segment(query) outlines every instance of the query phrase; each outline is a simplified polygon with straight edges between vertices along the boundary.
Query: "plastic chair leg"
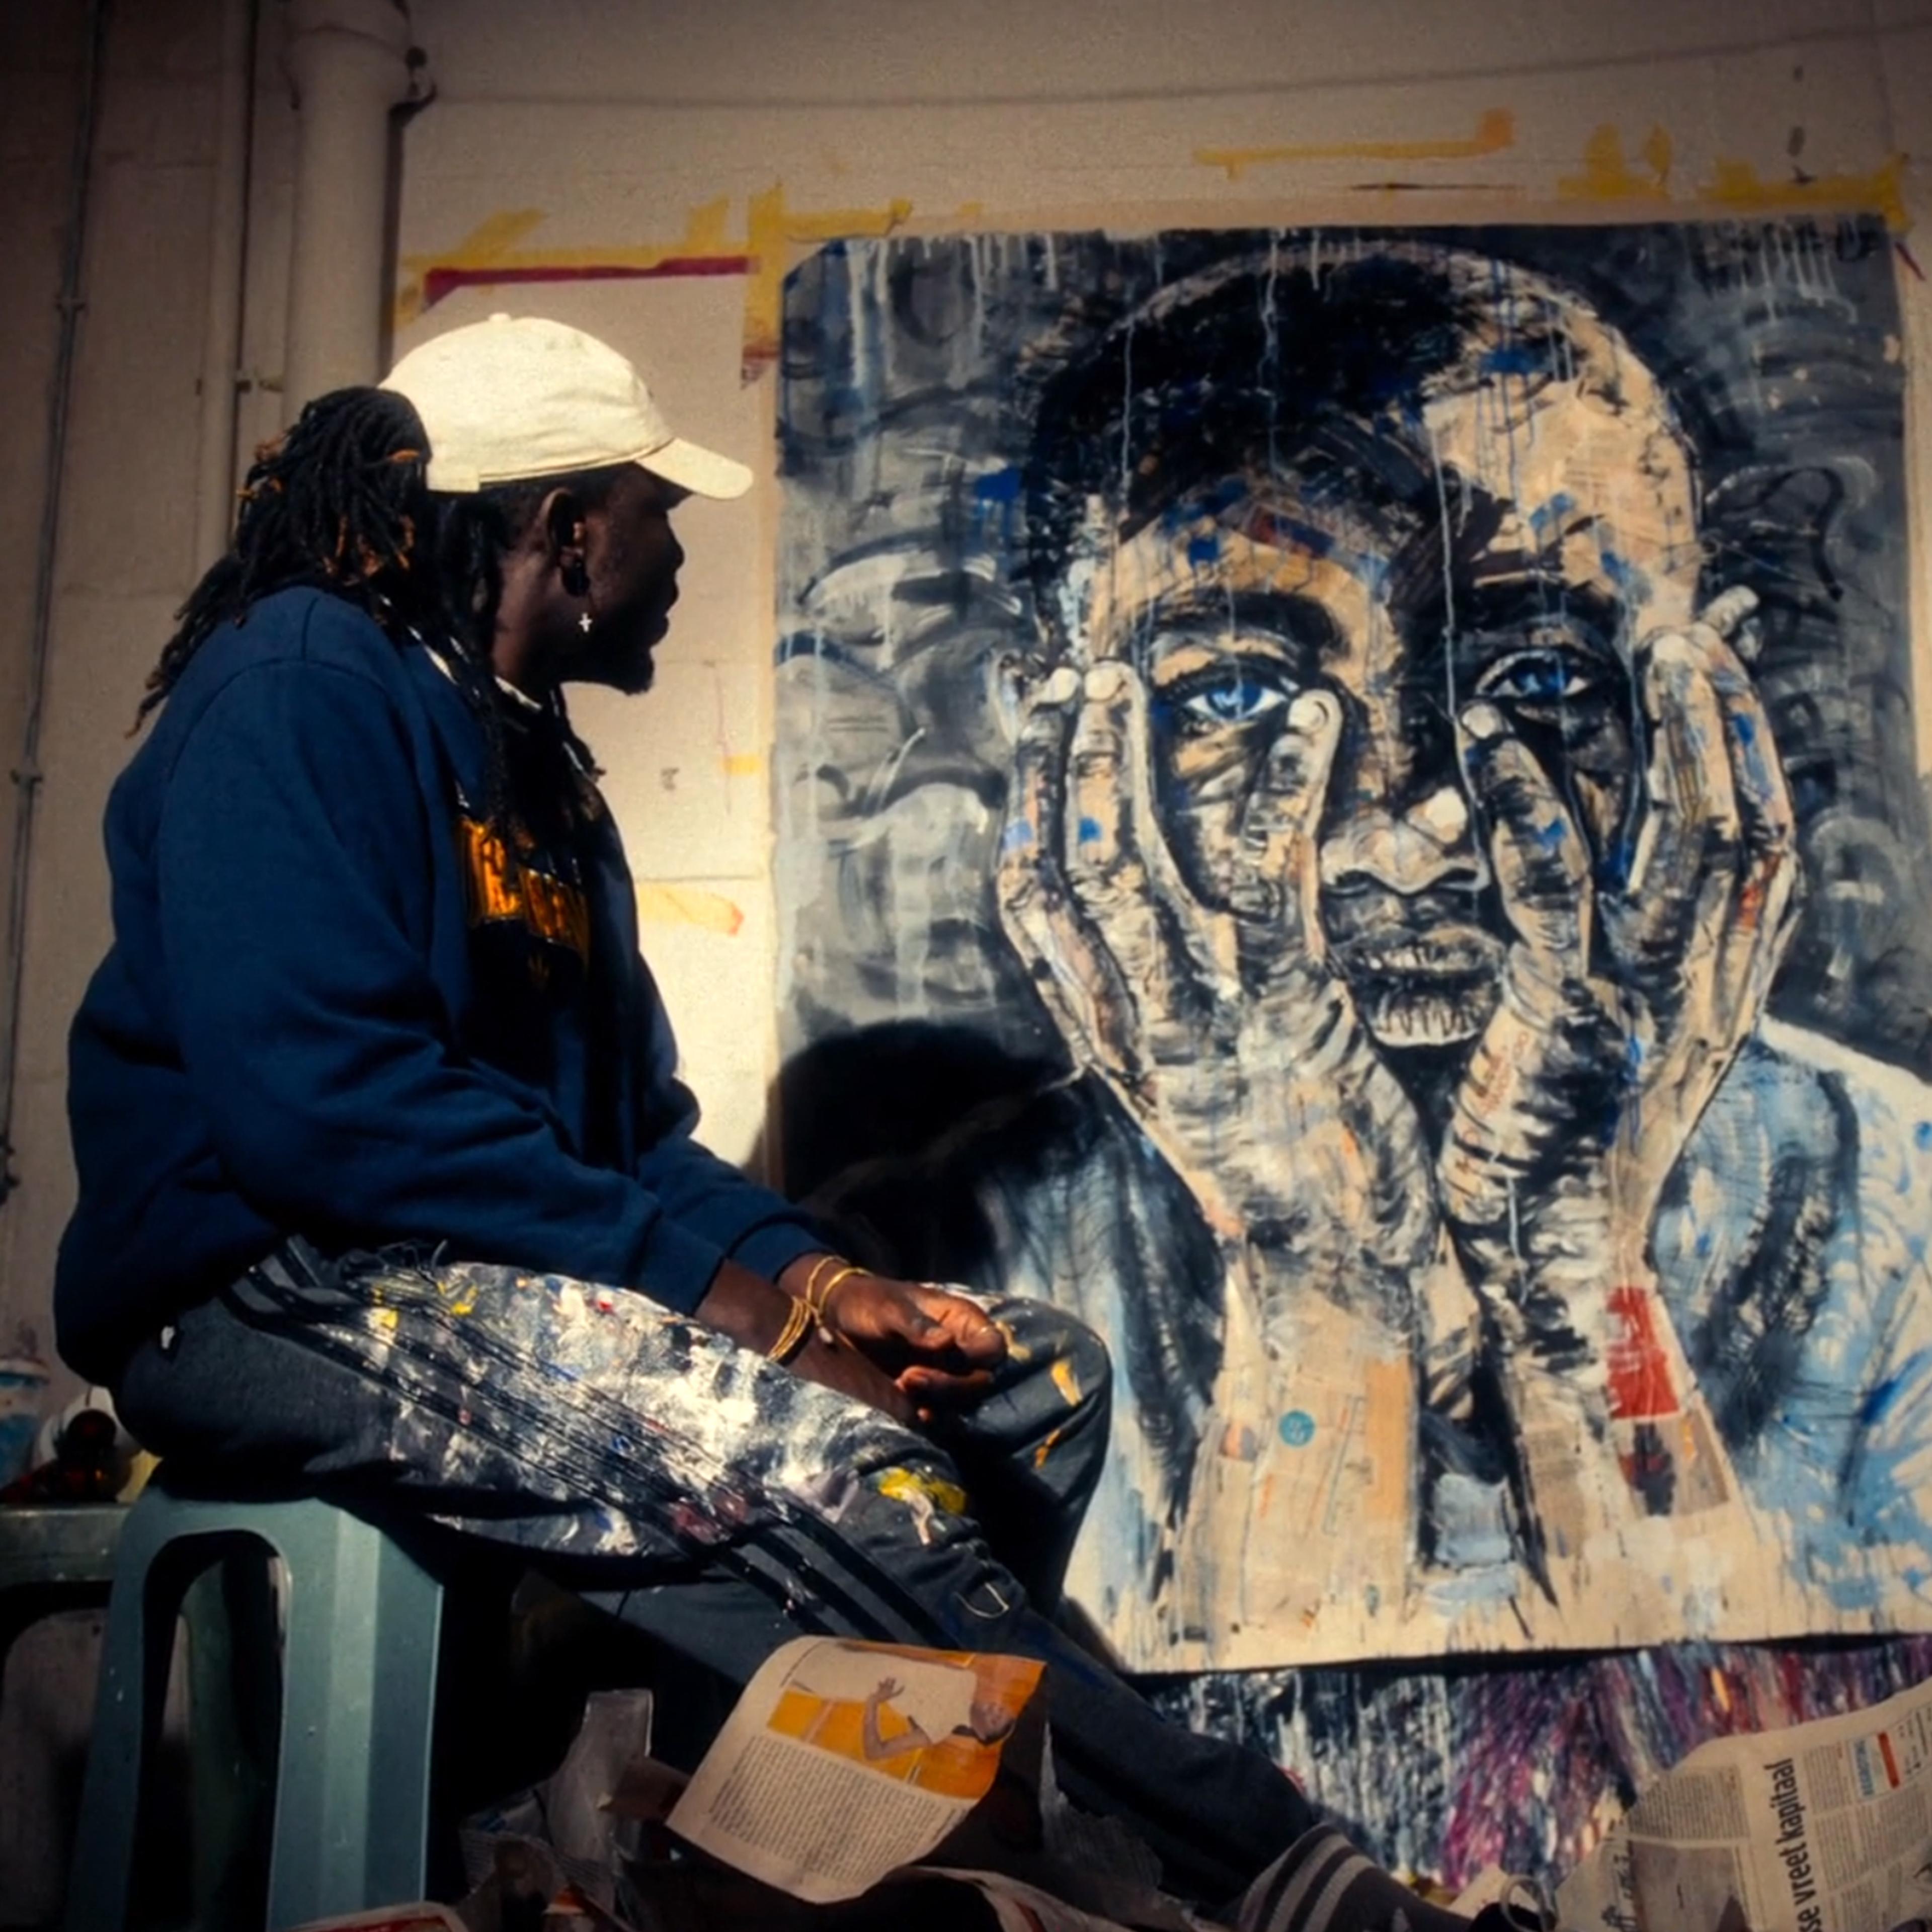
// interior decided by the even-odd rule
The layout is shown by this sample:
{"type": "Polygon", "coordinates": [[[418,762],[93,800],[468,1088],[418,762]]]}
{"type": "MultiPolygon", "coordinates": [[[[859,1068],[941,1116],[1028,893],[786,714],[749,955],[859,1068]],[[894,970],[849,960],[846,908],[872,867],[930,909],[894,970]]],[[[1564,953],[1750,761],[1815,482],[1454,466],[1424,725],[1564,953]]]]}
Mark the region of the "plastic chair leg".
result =
{"type": "Polygon", "coordinates": [[[442,1615],[442,1586],[406,1552],[374,1528],[344,1512],[328,1510],[304,1518],[300,1533],[280,1540],[290,1575],[284,1703],[268,1915],[268,1932],[280,1932],[310,1918],[422,1896],[424,1887],[436,1656],[442,1615]]]}
{"type": "Polygon", "coordinates": [[[270,1550],[254,1542],[232,1549],[188,1587],[181,1611],[187,1632],[192,1812],[193,1894],[196,1932],[250,1932],[263,1922],[273,1815],[275,1755],[282,1700],[280,1626],[270,1550]]]}
{"type": "Polygon", "coordinates": [[[127,1922],[145,1780],[158,1736],[178,1614],[188,1612],[192,1720],[209,1718],[206,1740],[196,1737],[196,1906],[201,1932],[262,1928],[262,1873],[232,1857],[238,1834],[257,1831],[267,1809],[259,1786],[278,1694],[280,1708],[273,1830],[266,1876],[266,1932],[281,1932],[314,1918],[422,1897],[424,1888],[436,1670],[442,1606],[442,1586],[397,1543],[356,1516],[320,1502],[234,1505],[158,1496],[131,1514],[120,1539],[65,1924],[67,1932],[119,1932],[127,1922]],[[266,1551],[284,1559],[290,1580],[285,1645],[278,1671],[273,1598],[266,1589],[266,1551]],[[211,1784],[226,1779],[220,1804],[204,1805],[211,1784]]]}
{"type": "Polygon", "coordinates": [[[84,1782],[81,1821],[65,1915],[66,1932],[112,1932],[125,1923],[139,1818],[142,1772],[149,1743],[158,1732],[181,1591],[157,1559],[169,1540],[154,1521],[131,1515],[122,1533],[104,1641],[104,1652],[84,1782]]]}

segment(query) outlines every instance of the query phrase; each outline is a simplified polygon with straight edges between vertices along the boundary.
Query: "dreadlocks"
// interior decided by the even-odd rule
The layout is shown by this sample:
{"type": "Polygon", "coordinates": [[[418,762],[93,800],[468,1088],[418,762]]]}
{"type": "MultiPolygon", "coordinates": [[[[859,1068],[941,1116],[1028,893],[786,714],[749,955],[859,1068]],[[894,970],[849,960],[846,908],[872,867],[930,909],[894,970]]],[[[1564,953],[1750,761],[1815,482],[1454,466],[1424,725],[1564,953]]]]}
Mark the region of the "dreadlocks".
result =
{"type": "MultiPolygon", "coordinates": [[[[400,643],[411,634],[445,650],[459,688],[478,716],[488,740],[492,796],[486,809],[494,820],[506,809],[507,778],[502,708],[489,658],[502,588],[502,562],[550,490],[566,487],[594,506],[619,473],[610,469],[508,484],[461,496],[430,493],[424,478],[430,446],[415,407],[401,394],[381,388],[358,387],[336,390],[310,403],[286,435],[261,447],[246,478],[230,550],[209,568],[178,614],[178,626],[148,680],[136,727],[167,698],[200,646],[224,621],[239,624],[252,604],[278,590],[306,585],[343,597],[363,608],[400,643]]],[[[560,697],[552,696],[559,724],[587,770],[595,770],[589,752],[570,730],[560,697]]]]}

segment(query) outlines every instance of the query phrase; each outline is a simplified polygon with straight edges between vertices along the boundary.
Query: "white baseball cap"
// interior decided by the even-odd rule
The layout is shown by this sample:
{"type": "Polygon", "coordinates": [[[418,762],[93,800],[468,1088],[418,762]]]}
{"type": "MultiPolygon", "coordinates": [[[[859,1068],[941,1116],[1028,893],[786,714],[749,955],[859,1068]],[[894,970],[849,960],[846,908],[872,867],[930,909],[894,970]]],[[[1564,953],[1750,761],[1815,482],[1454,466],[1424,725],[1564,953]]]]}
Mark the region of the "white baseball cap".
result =
{"type": "Polygon", "coordinates": [[[407,398],[421,417],[431,446],[425,481],[433,491],[471,494],[487,486],[633,462],[679,488],[707,498],[735,499],[750,488],[753,472],[742,464],[675,436],[634,366],[614,349],[583,332],[550,320],[498,314],[430,339],[404,356],[381,386],[407,398]]]}

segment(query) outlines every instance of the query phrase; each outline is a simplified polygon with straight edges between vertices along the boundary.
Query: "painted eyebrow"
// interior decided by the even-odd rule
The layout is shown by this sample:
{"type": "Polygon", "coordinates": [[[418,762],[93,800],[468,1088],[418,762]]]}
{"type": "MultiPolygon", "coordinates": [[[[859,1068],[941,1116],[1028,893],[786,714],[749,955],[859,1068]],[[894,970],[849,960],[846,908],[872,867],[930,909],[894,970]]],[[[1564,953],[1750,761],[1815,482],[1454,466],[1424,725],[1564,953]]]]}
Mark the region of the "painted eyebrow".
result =
{"type": "Polygon", "coordinates": [[[1143,645],[1155,639],[1180,637],[1215,643],[1226,640],[1230,630],[1258,633],[1313,659],[1341,643],[1341,632],[1332,614],[1316,599],[1276,592],[1251,592],[1233,595],[1187,590],[1168,593],[1148,606],[1136,618],[1133,629],[1143,645]]]}
{"type": "Polygon", "coordinates": [[[1456,629],[1459,635],[1486,635],[1517,630],[1533,624],[1560,625],[1580,632],[1581,640],[1615,656],[1615,642],[1624,627],[1622,603],[1592,586],[1578,586],[1551,573],[1536,572],[1522,578],[1459,590],[1456,601],[1456,629]]]}

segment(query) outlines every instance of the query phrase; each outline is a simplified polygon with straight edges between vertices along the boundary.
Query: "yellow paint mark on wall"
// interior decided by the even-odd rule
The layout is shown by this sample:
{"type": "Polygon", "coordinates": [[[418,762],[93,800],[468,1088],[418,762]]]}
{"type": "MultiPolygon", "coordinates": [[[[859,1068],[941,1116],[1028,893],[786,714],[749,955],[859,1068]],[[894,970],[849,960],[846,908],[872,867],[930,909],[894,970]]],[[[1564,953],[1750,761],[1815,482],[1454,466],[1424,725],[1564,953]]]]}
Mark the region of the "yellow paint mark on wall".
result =
{"type": "Polygon", "coordinates": [[[516,244],[548,218],[542,210],[509,211],[492,216],[449,250],[404,255],[399,260],[404,274],[394,301],[394,322],[399,328],[417,319],[429,304],[434,282],[439,275],[460,274],[485,280],[488,270],[500,269],[507,279],[526,279],[547,271],[565,275],[604,268],[647,272],[675,260],[695,262],[742,257],[744,248],[727,238],[730,199],[722,197],[692,208],[681,236],[671,241],[589,248],[578,245],[547,249],[519,248],[516,244]]]}
{"type": "Polygon", "coordinates": [[[728,754],[722,760],[724,774],[728,777],[749,777],[760,775],[766,767],[764,755],[759,753],[728,754]]]}
{"type": "MultiPolygon", "coordinates": [[[[1880,213],[1894,233],[1904,233],[1910,224],[1903,191],[1906,156],[1896,154],[1870,172],[1767,180],[1746,161],[1719,160],[1708,181],[1681,191],[1672,184],[1675,146],[1667,129],[1653,124],[1634,154],[1627,151],[1622,130],[1613,122],[1597,125],[1586,138],[1578,170],[1558,177],[1556,194],[1562,200],[1609,206],[1670,204],[1684,210],[1765,214],[1880,213]]],[[[1386,142],[1370,141],[1198,149],[1196,163],[1221,169],[1231,182],[1256,166],[1338,160],[1413,162],[1467,160],[1499,153],[1516,145],[1515,118],[1508,109],[1492,109],[1482,115],[1468,136],[1386,142]]],[[[1484,184],[1458,183],[1459,190],[1484,184]]]]}
{"type": "Polygon", "coordinates": [[[1473,134],[1467,136],[1384,142],[1366,141],[1322,144],[1291,144],[1240,148],[1203,148],[1195,151],[1196,164],[1222,169],[1230,182],[1238,181],[1250,168],[1270,164],[1332,160],[1364,160],[1411,162],[1470,159],[1495,154],[1514,146],[1516,137],[1514,116],[1508,109],[1492,109],[1481,114],[1473,134]]]}
{"type": "Polygon", "coordinates": [[[791,248],[838,239],[878,238],[888,235],[910,216],[913,203],[896,198],[883,208],[834,210],[808,214],[787,208],[782,182],[763,194],[751,197],[747,210],[747,244],[755,264],[746,292],[742,355],[746,374],[776,358],[780,338],[783,284],[791,248]]]}
{"type": "Polygon", "coordinates": [[[1911,226],[1903,188],[1907,158],[1900,152],[1868,174],[1827,174],[1801,181],[1763,181],[1747,163],[1720,160],[1716,165],[1712,181],[1700,193],[1700,200],[1730,211],[1771,214],[1799,212],[1844,214],[1875,212],[1882,214],[1893,235],[1902,235],[1911,226]]]}
{"type": "Polygon", "coordinates": [[[488,284],[494,271],[506,284],[652,273],[729,273],[746,278],[742,358],[748,376],[776,357],[784,281],[793,248],[838,239],[883,237],[903,224],[913,212],[910,201],[898,198],[883,207],[801,211],[788,207],[781,183],[748,200],[742,238],[730,233],[730,199],[721,198],[692,208],[681,233],[670,240],[540,248],[519,245],[547,218],[541,210],[506,211],[493,216],[447,250],[404,255],[392,318],[398,330],[417,321],[453,281],[488,284]]]}
{"type": "Polygon", "coordinates": [[[449,251],[436,255],[404,254],[399,258],[400,277],[392,309],[394,326],[399,329],[416,320],[424,308],[424,277],[431,268],[446,266],[482,269],[509,257],[517,243],[544,220],[544,212],[540,209],[500,211],[470,232],[449,251]]]}
{"type": "Polygon", "coordinates": [[[699,887],[668,882],[638,880],[635,887],[640,922],[685,926],[733,937],[742,928],[745,915],[739,905],[722,896],[699,887]]]}
{"type": "Polygon", "coordinates": [[[1671,139],[1664,129],[1654,124],[1640,152],[1644,166],[1640,172],[1625,158],[1621,132],[1614,124],[1602,124],[1594,129],[1585,142],[1581,173],[1559,178],[1556,191],[1562,198],[1604,201],[1667,200],[1671,197],[1668,180],[1672,153],[1671,139]]]}
{"type": "Polygon", "coordinates": [[[1639,166],[1626,158],[1621,131],[1611,123],[1594,128],[1585,142],[1580,172],[1558,178],[1556,191],[1562,199],[1606,205],[1668,202],[1682,209],[1766,214],[1880,213],[1893,234],[1903,234],[1910,225],[1903,191],[1906,156],[1895,154],[1876,170],[1862,174],[1828,174],[1799,178],[1766,180],[1747,161],[1719,159],[1709,179],[1679,196],[1670,185],[1673,146],[1666,130],[1653,126],[1639,152],[1639,166]]]}

